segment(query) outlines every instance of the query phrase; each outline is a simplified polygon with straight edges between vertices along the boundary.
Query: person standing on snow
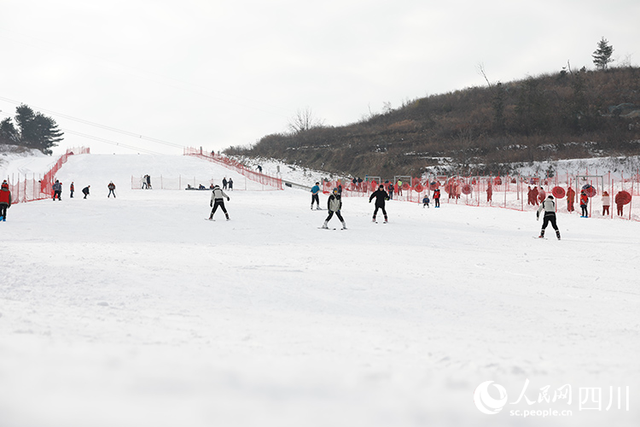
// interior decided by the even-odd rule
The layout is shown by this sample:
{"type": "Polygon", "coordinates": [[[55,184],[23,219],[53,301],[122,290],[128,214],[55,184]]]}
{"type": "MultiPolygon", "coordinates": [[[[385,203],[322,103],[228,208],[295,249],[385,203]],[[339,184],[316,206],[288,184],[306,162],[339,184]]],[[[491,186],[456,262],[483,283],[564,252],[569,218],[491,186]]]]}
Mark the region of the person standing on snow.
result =
{"type": "Polygon", "coordinates": [[[567,209],[570,213],[574,211],[574,207],[575,195],[576,195],[574,190],[570,187],[569,187],[566,193],[567,201],[567,209]]]}
{"type": "Polygon", "coordinates": [[[532,204],[534,205],[538,205],[539,203],[539,198],[538,200],[539,193],[538,188],[539,187],[535,186],[534,187],[532,190],[532,204]]]}
{"type": "Polygon", "coordinates": [[[386,181],[386,182],[388,185],[388,189],[389,199],[392,200],[393,198],[394,188],[393,184],[386,181]]]}
{"type": "Polygon", "coordinates": [[[109,198],[112,193],[114,196],[114,198],[116,198],[115,189],[116,187],[114,183],[112,182],[111,181],[108,185],[109,192],[108,197],[109,198]]]}
{"type": "Polygon", "coordinates": [[[424,197],[423,200],[423,209],[426,205],[427,208],[429,208],[430,199],[429,198],[428,192],[427,192],[424,197]]]}
{"type": "Polygon", "coordinates": [[[228,188],[231,192],[233,189],[233,181],[231,177],[230,177],[228,181],[228,188]]]}
{"type": "Polygon", "coordinates": [[[346,229],[346,224],[341,214],[341,206],[342,208],[341,196],[338,191],[338,188],[334,188],[331,194],[328,199],[327,206],[329,213],[322,227],[321,228],[327,229],[329,220],[333,217],[334,213],[342,223],[342,229],[346,229]]]}
{"type": "Polygon", "coordinates": [[[313,211],[313,206],[315,201],[318,210],[320,209],[319,206],[319,190],[320,192],[319,182],[316,182],[314,186],[311,189],[312,197],[311,204],[311,208],[313,211]]]}
{"type": "Polygon", "coordinates": [[[611,198],[607,191],[604,191],[602,198],[603,207],[602,212],[603,216],[609,214],[609,210],[611,203],[611,198]]]}
{"type": "Polygon", "coordinates": [[[61,200],[62,184],[58,181],[60,180],[56,180],[52,187],[52,188],[54,192],[53,197],[54,202],[56,198],[57,197],[59,201],[61,200]]]}
{"type": "Polygon", "coordinates": [[[546,227],[550,222],[556,233],[557,239],[560,240],[560,233],[556,223],[555,203],[553,196],[549,195],[540,205],[536,213],[537,220],[539,220],[540,213],[544,211],[543,223],[541,229],[540,238],[544,237],[546,227]]]}
{"type": "Polygon", "coordinates": [[[440,206],[440,199],[441,193],[439,188],[436,188],[433,193],[434,205],[435,208],[439,208],[440,206]]]}
{"type": "Polygon", "coordinates": [[[376,223],[376,216],[379,209],[381,209],[384,216],[384,222],[388,224],[388,218],[387,213],[385,209],[385,201],[390,199],[388,193],[384,190],[384,186],[380,185],[378,189],[370,195],[369,204],[375,197],[376,201],[375,204],[375,208],[372,221],[376,223]]]}
{"type": "Polygon", "coordinates": [[[211,198],[210,203],[210,207],[212,207],[212,210],[208,219],[212,220],[215,213],[219,206],[225,215],[227,220],[230,220],[229,216],[224,204],[224,197],[229,201],[231,200],[218,185],[215,185],[213,189],[211,198]]]}
{"type": "Polygon", "coordinates": [[[4,180],[0,188],[0,221],[6,221],[7,209],[11,207],[12,202],[11,191],[10,193],[8,182],[4,180]]]}
{"type": "Polygon", "coordinates": [[[583,218],[587,218],[588,216],[587,206],[588,206],[589,199],[585,191],[583,190],[582,189],[580,196],[581,217],[583,218]]]}
{"type": "Polygon", "coordinates": [[[619,216],[623,216],[624,199],[623,198],[622,191],[621,191],[616,194],[614,201],[616,203],[617,207],[617,213],[619,216]]]}
{"type": "Polygon", "coordinates": [[[74,191],[75,187],[74,188],[74,183],[73,181],[70,185],[70,198],[73,198],[74,191]]]}
{"type": "Polygon", "coordinates": [[[90,185],[86,187],[85,186],[82,191],[84,195],[84,199],[86,199],[89,194],[89,191],[90,185]]]}

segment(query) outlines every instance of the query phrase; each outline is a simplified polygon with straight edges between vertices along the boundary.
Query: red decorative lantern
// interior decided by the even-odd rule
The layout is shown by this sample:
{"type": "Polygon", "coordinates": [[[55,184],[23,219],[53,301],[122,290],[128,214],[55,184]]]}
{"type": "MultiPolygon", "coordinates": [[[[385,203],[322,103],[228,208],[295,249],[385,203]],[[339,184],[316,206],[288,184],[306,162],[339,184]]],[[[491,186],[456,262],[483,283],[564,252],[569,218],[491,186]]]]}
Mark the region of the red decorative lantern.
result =
{"type": "Polygon", "coordinates": [[[615,196],[615,200],[616,204],[620,204],[625,205],[630,203],[632,198],[631,194],[629,192],[622,190],[615,196]]]}
{"type": "Polygon", "coordinates": [[[564,198],[565,196],[565,191],[562,187],[558,186],[557,186],[552,189],[552,194],[555,198],[560,199],[564,198]]]}

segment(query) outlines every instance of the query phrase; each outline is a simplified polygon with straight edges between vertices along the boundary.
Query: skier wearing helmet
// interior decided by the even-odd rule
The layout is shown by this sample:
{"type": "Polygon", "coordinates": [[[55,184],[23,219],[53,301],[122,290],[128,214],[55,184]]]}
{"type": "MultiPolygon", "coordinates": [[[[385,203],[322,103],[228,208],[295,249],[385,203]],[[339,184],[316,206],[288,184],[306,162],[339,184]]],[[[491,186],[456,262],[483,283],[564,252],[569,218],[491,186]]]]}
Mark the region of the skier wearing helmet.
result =
{"type": "Polygon", "coordinates": [[[346,224],[340,212],[342,207],[341,196],[339,192],[338,188],[334,188],[331,195],[329,197],[327,203],[327,208],[329,213],[322,227],[320,227],[324,229],[328,229],[328,223],[335,213],[338,218],[342,224],[342,229],[346,229],[346,224]]]}
{"type": "Polygon", "coordinates": [[[543,223],[539,239],[544,237],[546,227],[550,222],[556,233],[557,239],[560,240],[561,236],[558,228],[556,222],[555,206],[555,202],[553,196],[549,195],[541,204],[537,211],[536,216],[537,220],[539,220],[540,213],[544,211],[543,223]]]}

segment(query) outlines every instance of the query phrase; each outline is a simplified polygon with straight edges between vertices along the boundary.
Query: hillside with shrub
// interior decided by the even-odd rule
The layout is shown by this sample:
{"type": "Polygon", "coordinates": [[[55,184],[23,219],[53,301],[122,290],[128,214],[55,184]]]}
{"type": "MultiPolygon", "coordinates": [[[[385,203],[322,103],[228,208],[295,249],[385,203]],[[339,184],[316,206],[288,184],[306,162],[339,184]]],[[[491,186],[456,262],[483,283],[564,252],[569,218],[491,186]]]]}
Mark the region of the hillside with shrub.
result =
{"type": "Polygon", "coordinates": [[[445,166],[451,171],[461,174],[495,174],[508,172],[516,165],[537,161],[640,154],[640,67],[620,67],[594,71],[566,71],[505,83],[496,83],[413,100],[399,108],[382,114],[373,114],[357,123],[336,127],[318,125],[286,134],[267,135],[249,148],[231,147],[224,152],[229,155],[272,158],[314,169],[356,176],[372,175],[389,176],[400,174],[413,176],[445,166]]]}

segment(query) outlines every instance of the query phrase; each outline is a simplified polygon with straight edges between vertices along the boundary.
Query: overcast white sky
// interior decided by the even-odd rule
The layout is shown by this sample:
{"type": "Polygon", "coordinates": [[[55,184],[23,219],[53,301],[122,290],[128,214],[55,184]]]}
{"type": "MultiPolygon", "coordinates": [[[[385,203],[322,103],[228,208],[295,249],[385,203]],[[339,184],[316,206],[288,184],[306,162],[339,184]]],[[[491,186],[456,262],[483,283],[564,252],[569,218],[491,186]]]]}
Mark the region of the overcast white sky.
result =
{"type": "Polygon", "coordinates": [[[15,115],[16,101],[54,118],[66,136],[62,146],[90,146],[93,153],[120,153],[147,152],[181,154],[181,146],[202,146],[208,150],[251,144],[268,134],[284,132],[297,110],[309,108],[317,119],[333,127],[355,122],[372,112],[381,112],[386,101],[395,109],[408,100],[486,84],[478,69],[481,63],[490,81],[508,81],[558,71],[570,61],[572,68],[593,68],[591,55],[603,35],[614,46],[616,63],[640,64],[640,0],[531,0],[443,1],[421,0],[329,0],[319,1],[289,0],[108,0],[0,0],[0,120],[15,115]]]}

